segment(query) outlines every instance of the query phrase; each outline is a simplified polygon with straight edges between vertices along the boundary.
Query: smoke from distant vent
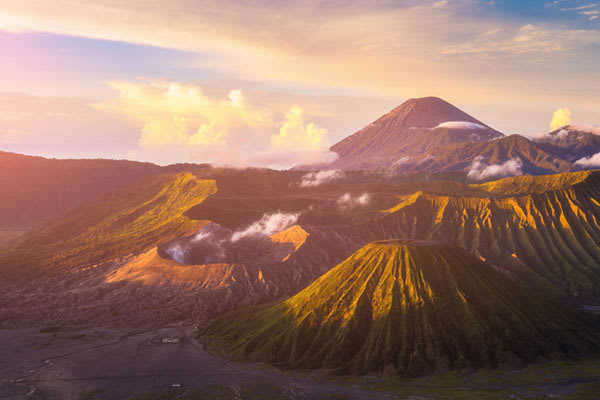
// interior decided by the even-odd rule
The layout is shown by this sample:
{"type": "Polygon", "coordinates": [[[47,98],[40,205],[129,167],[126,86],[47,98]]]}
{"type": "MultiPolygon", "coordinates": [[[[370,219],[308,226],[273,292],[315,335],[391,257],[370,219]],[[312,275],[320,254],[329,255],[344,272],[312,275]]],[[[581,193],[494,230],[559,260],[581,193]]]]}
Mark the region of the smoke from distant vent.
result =
{"type": "Polygon", "coordinates": [[[364,193],[359,196],[353,197],[350,193],[346,193],[337,199],[336,204],[342,209],[347,209],[356,207],[361,206],[365,206],[369,204],[371,197],[369,193],[364,193]]]}
{"type": "Polygon", "coordinates": [[[343,179],[345,176],[344,172],[338,169],[334,170],[327,170],[312,172],[306,174],[301,177],[300,186],[303,187],[314,187],[319,186],[323,184],[332,182],[338,180],[343,179]]]}
{"type": "Polygon", "coordinates": [[[174,243],[166,249],[165,250],[168,255],[174,260],[180,263],[185,263],[185,258],[187,250],[187,247],[182,245],[178,243],[174,243]]]}
{"type": "Polygon", "coordinates": [[[474,161],[467,175],[470,178],[476,180],[482,180],[497,177],[504,177],[522,175],[522,168],[523,164],[521,160],[517,158],[513,158],[503,163],[490,165],[486,162],[484,157],[477,157],[474,161]]]}
{"type": "Polygon", "coordinates": [[[563,127],[567,125],[571,124],[571,111],[568,107],[564,107],[555,111],[551,120],[550,125],[551,130],[555,130],[563,127]]]}
{"type": "Polygon", "coordinates": [[[301,213],[291,213],[277,212],[272,214],[264,214],[260,220],[253,223],[243,230],[234,232],[230,240],[234,242],[244,237],[258,235],[269,236],[273,234],[286,229],[293,225],[298,219],[301,213]]]}

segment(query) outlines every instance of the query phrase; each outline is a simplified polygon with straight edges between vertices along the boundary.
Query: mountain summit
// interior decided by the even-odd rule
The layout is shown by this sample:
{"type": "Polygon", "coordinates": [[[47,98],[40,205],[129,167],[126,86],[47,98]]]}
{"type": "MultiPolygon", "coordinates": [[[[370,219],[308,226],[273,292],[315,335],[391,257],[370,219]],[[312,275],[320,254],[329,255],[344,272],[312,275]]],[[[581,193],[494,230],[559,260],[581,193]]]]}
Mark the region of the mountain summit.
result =
{"type": "Polygon", "coordinates": [[[331,150],[339,154],[339,159],[330,167],[348,170],[377,170],[393,168],[427,158],[429,151],[442,145],[466,142],[484,141],[502,137],[501,133],[495,130],[449,103],[437,97],[426,97],[424,98],[410,99],[359,131],[332,146],[331,150]]]}
{"type": "MultiPolygon", "coordinates": [[[[437,97],[426,97],[422,98],[409,99],[351,137],[367,132],[374,133],[372,128],[378,128],[380,136],[385,131],[389,132],[399,128],[433,128],[444,122],[453,121],[462,121],[477,124],[491,129],[481,122],[444,100],[437,97]]],[[[335,146],[337,146],[343,143],[347,138],[335,146]]]]}
{"type": "Polygon", "coordinates": [[[330,147],[340,157],[330,165],[299,166],[295,169],[340,169],[348,171],[378,171],[390,175],[409,173],[465,172],[479,180],[481,176],[489,178],[526,174],[542,174],[574,171],[577,167],[549,145],[543,148],[544,143],[531,141],[520,135],[506,136],[449,103],[437,97],[427,97],[408,100],[359,131],[330,147]]]}
{"type": "Polygon", "coordinates": [[[536,296],[529,290],[462,249],[430,242],[399,240],[387,240],[368,244],[295,296],[269,307],[262,306],[255,311],[241,310],[220,318],[209,328],[207,337],[234,355],[273,363],[286,367],[335,369],[341,372],[394,372],[413,375],[453,369],[513,366],[557,353],[585,353],[598,347],[598,336],[583,318],[536,296]]]}

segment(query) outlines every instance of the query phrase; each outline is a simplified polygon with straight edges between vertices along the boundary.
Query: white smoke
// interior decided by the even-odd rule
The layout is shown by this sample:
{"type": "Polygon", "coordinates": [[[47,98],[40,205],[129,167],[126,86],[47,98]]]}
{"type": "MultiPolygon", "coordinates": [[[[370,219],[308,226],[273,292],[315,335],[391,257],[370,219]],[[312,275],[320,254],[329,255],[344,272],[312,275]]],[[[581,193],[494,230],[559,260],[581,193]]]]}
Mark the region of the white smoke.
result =
{"type": "Polygon", "coordinates": [[[245,237],[258,235],[269,236],[275,233],[285,230],[297,222],[300,213],[293,213],[278,212],[270,214],[264,214],[261,219],[253,223],[246,228],[242,230],[234,232],[231,237],[231,241],[234,242],[245,237]]]}
{"type": "Polygon", "coordinates": [[[441,123],[434,128],[461,129],[467,130],[480,129],[487,129],[486,127],[480,124],[471,122],[463,121],[449,121],[441,123]]]}
{"type": "Polygon", "coordinates": [[[178,243],[174,243],[169,247],[165,250],[167,254],[169,254],[173,260],[177,261],[177,262],[182,264],[185,263],[185,259],[187,252],[187,246],[183,246],[178,243]]]}
{"type": "Polygon", "coordinates": [[[585,168],[590,167],[600,167],[600,152],[589,157],[585,157],[578,160],[574,163],[577,165],[585,168]]]}
{"type": "Polygon", "coordinates": [[[521,160],[517,158],[513,158],[503,163],[489,165],[485,160],[485,158],[480,156],[475,159],[467,175],[469,178],[477,180],[482,180],[493,177],[505,177],[518,175],[522,175],[522,168],[523,164],[521,160]]]}
{"type": "Polygon", "coordinates": [[[359,196],[354,197],[349,193],[345,193],[337,199],[336,203],[341,209],[345,209],[368,205],[371,199],[370,193],[364,193],[359,196]]]}
{"type": "Polygon", "coordinates": [[[411,157],[407,156],[403,157],[402,157],[393,162],[392,167],[397,167],[407,163],[411,160],[411,157]]]}
{"type": "Polygon", "coordinates": [[[346,176],[343,171],[337,169],[335,170],[326,170],[315,172],[311,172],[304,175],[301,178],[300,187],[315,187],[323,184],[342,179],[346,176]]]}
{"type": "Polygon", "coordinates": [[[193,237],[191,241],[194,242],[198,242],[208,238],[211,236],[211,232],[207,231],[201,230],[193,237]]]}

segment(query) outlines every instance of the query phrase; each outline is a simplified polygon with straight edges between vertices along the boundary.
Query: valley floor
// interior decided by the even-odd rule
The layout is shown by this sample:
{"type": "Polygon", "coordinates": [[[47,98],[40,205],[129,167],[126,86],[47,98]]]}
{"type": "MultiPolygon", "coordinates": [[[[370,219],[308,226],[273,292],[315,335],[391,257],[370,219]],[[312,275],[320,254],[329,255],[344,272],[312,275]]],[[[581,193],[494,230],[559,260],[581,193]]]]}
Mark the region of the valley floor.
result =
{"type": "Polygon", "coordinates": [[[193,337],[193,326],[176,325],[163,328],[126,332],[122,330],[102,328],[92,328],[69,330],[47,327],[40,329],[8,329],[0,331],[0,399],[294,399],[501,399],[546,399],[555,398],[578,399],[595,399],[600,391],[600,360],[598,356],[578,362],[563,361],[528,367],[518,371],[487,371],[468,374],[456,373],[409,379],[389,378],[370,376],[350,378],[327,377],[322,373],[281,371],[265,365],[231,362],[207,353],[193,337]]]}

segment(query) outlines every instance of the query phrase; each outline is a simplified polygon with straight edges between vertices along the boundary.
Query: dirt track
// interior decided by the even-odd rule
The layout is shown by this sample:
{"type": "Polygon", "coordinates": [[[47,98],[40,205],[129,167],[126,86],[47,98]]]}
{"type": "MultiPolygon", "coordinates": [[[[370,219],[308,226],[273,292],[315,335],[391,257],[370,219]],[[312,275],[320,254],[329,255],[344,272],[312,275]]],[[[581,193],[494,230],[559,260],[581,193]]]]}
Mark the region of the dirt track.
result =
{"type": "Polygon", "coordinates": [[[172,384],[181,385],[185,388],[200,387],[230,387],[234,393],[245,388],[258,394],[262,391],[266,398],[310,399],[327,399],[330,394],[344,395],[349,399],[395,398],[394,396],[367,391],[349,386],[339,385],[314,377],[293,373],[286,373],[263,365],[231,363],[209,354],[190,337],[191,329],[180,326],[175,326],[156,331],[125,334],[115,331],[90,330],[79,332],[41,333],[37,330],[0,330],[0,350],[3,355],[0,365],[0,397],[4,399],[78,399],[83,394],[96,392],[94,399],[114,399],[127,398],[138,393],[167,391],[172,384]],[[151,340],[166,336],[181,336],[181,342],[173,344],[154,344],[151,340]]]}

